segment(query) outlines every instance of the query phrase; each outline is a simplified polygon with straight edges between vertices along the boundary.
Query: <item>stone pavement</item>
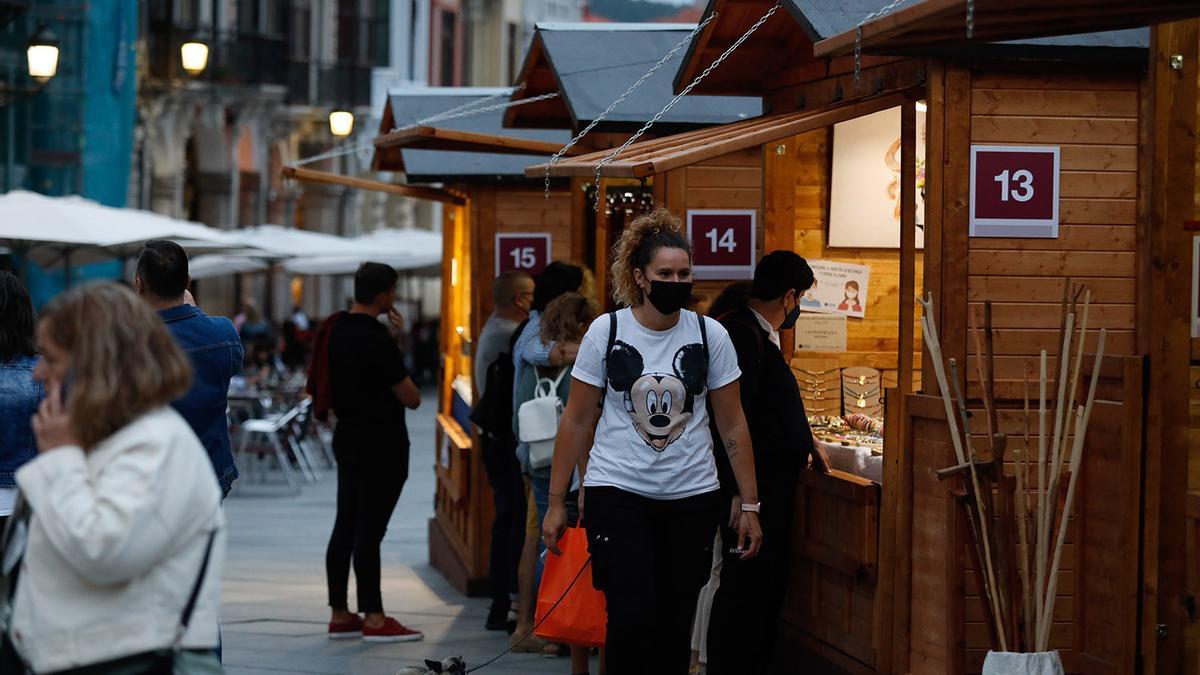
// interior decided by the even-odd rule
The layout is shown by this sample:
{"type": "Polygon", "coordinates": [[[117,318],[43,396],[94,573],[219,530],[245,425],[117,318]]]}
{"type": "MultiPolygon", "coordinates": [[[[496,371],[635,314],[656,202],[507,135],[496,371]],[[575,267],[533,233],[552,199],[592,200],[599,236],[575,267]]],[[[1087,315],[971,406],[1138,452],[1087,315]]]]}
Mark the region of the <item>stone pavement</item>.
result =
{"type": "MultiPolygon", "coordinates": [[[[425,391],[422,409],[408,415],[412,444],[410,476],[392,520],[382,551],[384,608],[407,625],[425,632],[425,642],[370,645],[357,640],[330,640],[325,636],[328,617],[323,555],[334,518],[336,479],[330,471],[319,484],[305,486],[300,497],[289,496],[280,476],[268,484],[241,484],[225,504],[230,528],[224,574],[222,629],[226,672],[232,675],[307,673],[327,675],[392,675],[403,666],[422,664],[423,659],[462,655],[472,668],[507,648],[507,635],[483,630],[489,600],[463,597],[428,564],[427,521],[433,515],[434,469],[434,393],[425,391]]],[[[569,659],[548,659],[539,655],[510,654],[481,673],[570,673],[569,659]]],[[[352,575],[350,597],[354,598],[352,575]]]]}

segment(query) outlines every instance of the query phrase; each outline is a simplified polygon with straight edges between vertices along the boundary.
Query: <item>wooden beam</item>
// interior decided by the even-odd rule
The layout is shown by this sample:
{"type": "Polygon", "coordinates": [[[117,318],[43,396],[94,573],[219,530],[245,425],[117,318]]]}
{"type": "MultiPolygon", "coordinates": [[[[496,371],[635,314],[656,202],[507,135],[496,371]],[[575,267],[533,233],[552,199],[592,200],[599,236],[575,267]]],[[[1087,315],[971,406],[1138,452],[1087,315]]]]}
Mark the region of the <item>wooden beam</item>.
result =
{"type": "MultiPolygon", "coordinates": [[[[381,135],[374,139],[374,144],[377,149],[384,149],[401,147],[415,149],[507,154],[553,155],[561,149],[562,145],[556,142],[457,130],[428,126],[418,126],[381,135]]],[[[581,154],[587,149],[576,147],[567,152],[568,156],[581,154]]]]}
{"type": "Polygon", "coordinates": [[[1186,506],[1189,414],[1190,296],[1172,290],[1186,287],[1190,279],[1190,232],[1184,230],[1183,222],[1195,216],[1194,192],[1196,173],[1198,83],[1200,76],[1200,19],[1159,25],[1152,28],[1150,73],[1153,102],[1151,240],[1153,321],[1150,330],[1144,491],[1142,616],[1140,637],[1141,671],[1169,675],[1188,671],[1184,664],[1184,641],[1189,619],[1183,600],[1186,589],[1186,506]]]}
{"type": "MultiPolygon", "coordinates": [[[[921,97],[924,90],[915,88],[844,104],[836,104],[810,111],[763,117],[635,144],[614,161],[606,165],[602,173],[604,177],[641,179],[817,129],[897,106],[921,97]]],[[[592,176],[608,151],[600,151],[550,166],[550,176],[592,176]]],[[[533,177],[544,175],[546,164],[527,167],[526,176],[533,177]]]]}
{"type": "Polygon", "coordinates": [[[341,175],[320,171],[295,167],[283,167],[281,172],[284,177],[299,181],[342,186],[357,189],[376,191],[403,197],[439,202],[461,206],[467,203],[466,198],[448,190],[428,187],[398,184],[341,175]]]}

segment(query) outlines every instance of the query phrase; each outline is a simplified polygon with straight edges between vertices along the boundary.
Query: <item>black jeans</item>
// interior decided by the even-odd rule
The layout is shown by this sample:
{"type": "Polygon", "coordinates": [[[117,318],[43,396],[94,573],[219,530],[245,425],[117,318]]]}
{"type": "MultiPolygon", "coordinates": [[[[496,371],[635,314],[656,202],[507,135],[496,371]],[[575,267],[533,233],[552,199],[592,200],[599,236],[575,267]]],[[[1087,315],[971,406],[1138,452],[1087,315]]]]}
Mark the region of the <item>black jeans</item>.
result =
{"type": "MultiPolygon", "coordinates": [[[[326,553],[326,568],[330,608],[348,609],[347,595],[350,567],[353,560],[357,591],[357,612],[383,612],[380,585],[380,546],[408,473],[408,441],[383,434],[335,433],[334,448],[338,463],[337,515],[326,553]],[[382,450],[379,445],[402,442],[401,447],[382,450]]],[[[343,431],[340,423],[337,432],[343,431]]]]}
{"type": "Polygon", "coordinates": [[[506,611],[511,605],[510,594],[518,592],[517,578],[519,563],[525,538],[527,503],[520,467],[515,455],[515,448],[504,441],[483,437],[483,463],[493,494],[495,517],[492,525],[489,564],[489,584],[494,611],[506,611]]]}
{"type": "MultiPolygon", "coordinates": [[[[763,534],[763,544],[757,557],[744,561],[726,553],[721,572],[720,583],[713,600],[709,623],[707,668],[710,675],[760,675],[770,672],[786,593],[790,564],[790,548],[796,505],[796,491],[801,467],[794,462],[780,462],[756,454],[756,468],[759,497],[763,506],[759,519],[763,534]]],[[[722,526],[725,550],[736,546],[736,533],[722,526]]]]}
{"type": "Polygon", "coordinates": [[[608,671],[622,675],[685,675],[689,665],[691,626],[699,590],[709,578],[712,557],[713,535],[724,509],[724,500],[717,491],[678,500],[653,500],[611,487],[586,488],[584,516],[592,562],[594,586],[605,594],[608,615],[606,648],[608,671]]]}

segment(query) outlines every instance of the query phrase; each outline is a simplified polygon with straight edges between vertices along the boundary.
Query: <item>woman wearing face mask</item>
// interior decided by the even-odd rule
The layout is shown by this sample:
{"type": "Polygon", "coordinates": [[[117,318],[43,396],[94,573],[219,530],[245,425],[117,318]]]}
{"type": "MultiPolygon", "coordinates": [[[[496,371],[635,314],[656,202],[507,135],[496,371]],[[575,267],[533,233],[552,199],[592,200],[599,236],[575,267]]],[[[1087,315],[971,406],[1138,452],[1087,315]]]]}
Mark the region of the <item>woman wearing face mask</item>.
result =
{"type": "Polygon", "coordinates": [[[574,382],[559,429],[552,467],[549,508],[542,527],[547,545],[553,552],[567,520],[564,502],[574,467],[578,466],[585,479],[579,506],[587,529],[594,585],[605,594],[608,614],[607,651],[609,671],[623,675],[687,673],[691,623],[697,595],[710,573],[714,530],[731,508],[720,492],[708,420],[711,407],[738,489],[735,520],[737,558],[755,557],[763,540],[757,517],[759,506],[749,433],[740,403],[737,358],[726,331],[719,323],[683,309],[692,294],[691,249],[677,219],[663,208],[634,220],[613,250],[611,275],[614,299],[625,308],[593,321],[582,342],[572,375],[574,382]]]}
{"type": "Polygon", "coordinates": [[[858,298],[859,294],[859,286],[856,281],[852,280],[846,282],[844,289],[844,300],[838,307],[838,311],[862,312],[861,304],[858,298]]]}

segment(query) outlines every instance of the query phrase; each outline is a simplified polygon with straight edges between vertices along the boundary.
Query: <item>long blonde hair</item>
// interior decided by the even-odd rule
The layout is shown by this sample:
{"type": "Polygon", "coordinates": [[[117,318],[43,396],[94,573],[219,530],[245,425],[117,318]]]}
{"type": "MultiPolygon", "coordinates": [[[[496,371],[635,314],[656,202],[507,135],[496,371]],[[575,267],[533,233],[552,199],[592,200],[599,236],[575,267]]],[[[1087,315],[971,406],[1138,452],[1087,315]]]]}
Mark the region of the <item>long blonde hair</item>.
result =
{"type": "Polygon", "coordinates": [[[655,252],[661,248],[677,248],[687,251],[690,259],[692,253],[690,244],[684,234],[681,221],[665,208],[659,207],[653,211],[638,217],[625,229],[612,251],[611,278],[613,299],[621,306],[639,306],[643,300],[643,293],[636,283],[634,269],[644,269],[649,264],[655,252]]]}
{"type": "Polygon", "coordinates": [[[68,387],[66,405],[82,447],[90,449],[146,412],[171,402],[186,393],[191,383],[191,366],[157,314],[129,289],[114,283],[96,283],[73,288],[54,299],[43,312],[41,322],[46,335],[60,348],[69,353],[72,378],[68,387]]]}

